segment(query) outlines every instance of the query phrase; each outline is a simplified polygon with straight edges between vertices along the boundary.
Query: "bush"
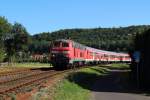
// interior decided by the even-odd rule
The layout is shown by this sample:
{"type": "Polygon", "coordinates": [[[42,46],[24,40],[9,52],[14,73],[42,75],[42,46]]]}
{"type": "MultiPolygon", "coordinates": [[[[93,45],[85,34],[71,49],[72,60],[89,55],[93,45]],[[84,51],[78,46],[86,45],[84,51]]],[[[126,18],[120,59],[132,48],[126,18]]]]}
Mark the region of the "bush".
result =
{"type": "Polygon", "coordinates": [[[5,51],[4,50],[0,48],[0,62],[4,62],[3,61],[5,57],[5,51]]]}
{"type": "MultiPolygon", "coordinates": [[[[150,44],[149,46],[150,40],[150,29],[140,34],[137,34],[135,40],[135,49],[136,51],[140,51],[141,55],[140,63],[138,64],[139,66],[139,71],[138,75],[139,74],[140,83],[143,88],[148,88],[148,86],[150,90],[150,77],[149,79],[150,71],[150,44]]],[[[136,69],[137,65],[136,67],[135,65],[133,70],[136,70],[132,72],[136,72],[137,67],[136,69]]],[[[134,61],[133,63],[135,63],[134,61]]],[[[136,73],[134,73],[136,74],[138,73],[136,73]]]]}

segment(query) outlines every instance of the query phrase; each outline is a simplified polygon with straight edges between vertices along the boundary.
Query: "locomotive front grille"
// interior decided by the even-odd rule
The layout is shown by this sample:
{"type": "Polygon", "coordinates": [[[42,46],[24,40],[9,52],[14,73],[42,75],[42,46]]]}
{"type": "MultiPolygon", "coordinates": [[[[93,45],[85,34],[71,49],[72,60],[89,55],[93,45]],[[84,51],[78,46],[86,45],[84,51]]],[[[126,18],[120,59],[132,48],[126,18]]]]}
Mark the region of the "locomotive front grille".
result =
{"type": "Polygon", "coordinates": [[[69,58],[65,56],[67,55],[60,53],[58,54],[53,54],[51,61],[52,65],[55,67],[62,67],[67,66],[69,62],[69,58]]]}

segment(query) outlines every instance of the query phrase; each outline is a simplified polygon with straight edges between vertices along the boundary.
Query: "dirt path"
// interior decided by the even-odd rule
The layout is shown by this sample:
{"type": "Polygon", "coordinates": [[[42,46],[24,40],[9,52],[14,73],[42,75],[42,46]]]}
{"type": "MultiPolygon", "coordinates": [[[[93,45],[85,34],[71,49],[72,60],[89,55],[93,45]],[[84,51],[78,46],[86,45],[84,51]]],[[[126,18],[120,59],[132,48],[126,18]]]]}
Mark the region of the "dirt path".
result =
{"type": "Polygon", "coordinates": [[[150,100],[150,96],[146,96],[142,94],[138,94],[140,93],[134,91],[134,88],[129,85],[127,81],[128,81],[125,77],[128,73],[128,71],[126,70],[111,70],[109,75],[104,76],[100,77],[98,81],[96,82],[92,88],[92,100],[150,100]]]}

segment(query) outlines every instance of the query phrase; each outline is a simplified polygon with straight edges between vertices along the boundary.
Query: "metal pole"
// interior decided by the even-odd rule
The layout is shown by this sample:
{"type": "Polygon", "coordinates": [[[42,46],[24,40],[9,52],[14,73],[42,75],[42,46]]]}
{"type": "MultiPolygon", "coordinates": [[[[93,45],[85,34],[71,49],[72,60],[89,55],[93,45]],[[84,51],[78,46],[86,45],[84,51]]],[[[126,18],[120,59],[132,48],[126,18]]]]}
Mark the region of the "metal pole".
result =
{"type": "Polygon", "coordinates": [[[140,63],[136,62],[137,66],[137,86],[139,89],[140,84],[139,81],[140,83],[139,78],[139,64],[140,63]]]}

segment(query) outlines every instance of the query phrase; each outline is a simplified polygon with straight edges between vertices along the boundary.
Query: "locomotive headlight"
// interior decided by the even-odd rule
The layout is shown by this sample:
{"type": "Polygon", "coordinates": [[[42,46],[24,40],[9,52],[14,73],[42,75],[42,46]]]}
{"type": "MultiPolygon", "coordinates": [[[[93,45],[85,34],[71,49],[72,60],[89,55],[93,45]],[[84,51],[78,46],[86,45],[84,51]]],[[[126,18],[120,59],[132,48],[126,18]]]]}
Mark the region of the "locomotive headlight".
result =
{"type": "Polygon", "coordinates": [[[68,51],[62,51],[62,53],[66,54],[70,52],[68,51]]]}
{"type": "Polygon", "coordinates": [[[52,53],[59,53],[59,51],[52,51],[52,53]]]}
{"type": "Polygon", "coordinates": [[[53,55],[52,53],[52,57],[55,57],[54,53],[53,55]]]}
{"type": "Polygon", "coordinates": [[[61,53],[66,54],[70,52],[68,51],[52,51],[52,53],[57,54],[57,53],[61,53]]]}

